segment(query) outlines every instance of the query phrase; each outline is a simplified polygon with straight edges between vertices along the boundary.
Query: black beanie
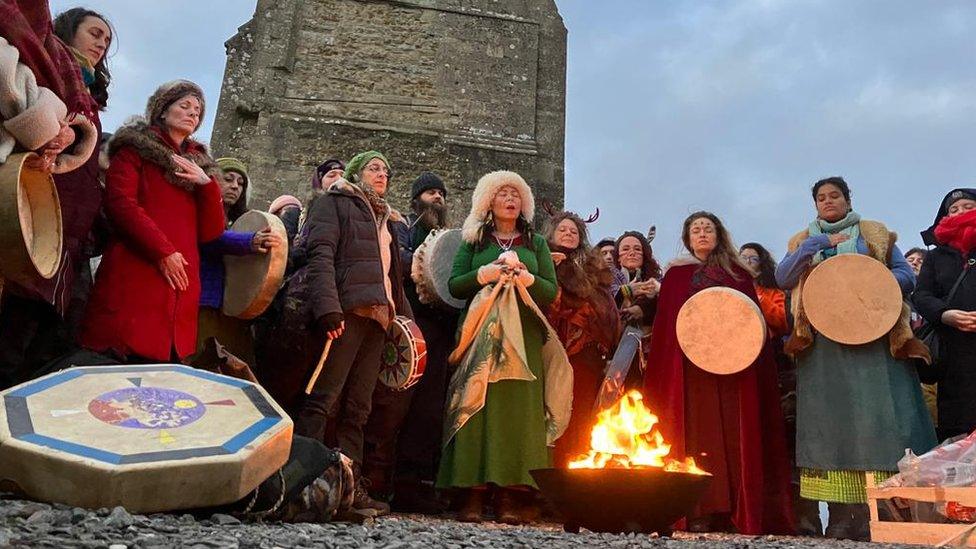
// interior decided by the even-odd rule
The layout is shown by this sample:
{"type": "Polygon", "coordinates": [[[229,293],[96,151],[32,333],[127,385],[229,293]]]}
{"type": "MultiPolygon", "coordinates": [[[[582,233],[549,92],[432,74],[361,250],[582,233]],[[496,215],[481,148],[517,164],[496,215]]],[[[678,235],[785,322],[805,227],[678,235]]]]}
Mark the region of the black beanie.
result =
{"type": "Polygon", "coordinates": [[[426,191],[432,189],[439,189],[444,193],[445,199],[447,196],[447,190],[442,180],[435,174],[431,172],[422,172],[413,183],[411,195],[412,199],[416,199],[420,195],[426,191]]]}

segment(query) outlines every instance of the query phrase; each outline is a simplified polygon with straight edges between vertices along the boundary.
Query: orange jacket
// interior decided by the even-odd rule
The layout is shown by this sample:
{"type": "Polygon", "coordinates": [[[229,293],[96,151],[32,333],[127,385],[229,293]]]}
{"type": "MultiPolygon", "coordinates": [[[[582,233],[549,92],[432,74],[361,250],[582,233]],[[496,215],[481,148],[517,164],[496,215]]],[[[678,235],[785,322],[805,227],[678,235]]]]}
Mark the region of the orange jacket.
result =
{"type": "Polygon", "coordinates": [[[768,334],[770,338],[786,336],[789,332],[789,329],[785,305],[785,294],[782,290],[775,288],[767,288],[756,285],[755,287],[761,309],[768,328],[768,334]]]}

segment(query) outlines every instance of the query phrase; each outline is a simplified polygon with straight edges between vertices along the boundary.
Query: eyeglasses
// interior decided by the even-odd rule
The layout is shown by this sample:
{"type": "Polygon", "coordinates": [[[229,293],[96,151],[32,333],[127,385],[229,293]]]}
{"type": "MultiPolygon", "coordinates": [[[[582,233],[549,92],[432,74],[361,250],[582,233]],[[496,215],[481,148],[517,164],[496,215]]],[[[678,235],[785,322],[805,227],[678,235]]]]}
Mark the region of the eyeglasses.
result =
{"type": "Polygon", "coordinates": [[[744,262],[750,264],[759,264],[761,259],[757,256],[752,256],[740,255],[740,259],[744,262]]]}
{"type": "Polygon", "coordinates": [[[364,170],[374,174],[383,173],[389,178],[392,176],[392,172],[388,169],[378,165],[370,165],[364,170]]]}

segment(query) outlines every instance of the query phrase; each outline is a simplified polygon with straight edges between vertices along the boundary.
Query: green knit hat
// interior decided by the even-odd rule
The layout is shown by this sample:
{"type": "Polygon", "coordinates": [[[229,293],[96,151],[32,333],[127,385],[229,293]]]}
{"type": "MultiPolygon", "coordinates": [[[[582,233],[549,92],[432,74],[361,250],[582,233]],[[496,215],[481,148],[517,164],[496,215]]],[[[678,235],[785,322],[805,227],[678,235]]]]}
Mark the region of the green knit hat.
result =
{"type": "Polygon", "coordinates": [[[378,158],[382,160],[386,165],[392,176],[392,166],[383,154],[374,150],[370,150],[355,155],[346,165],[344,175],[347,181],[354,183],[359,183],[356,179],[360,171],[373,159],[378,158]]]}
{"type": "Polygon", "coordinates": [[[216,160],[218,167],[223,171],[234,171],[243,176],[245,180],[249,179],[246,167],[242,161],[236,158],[224,157],[216,160]]]}

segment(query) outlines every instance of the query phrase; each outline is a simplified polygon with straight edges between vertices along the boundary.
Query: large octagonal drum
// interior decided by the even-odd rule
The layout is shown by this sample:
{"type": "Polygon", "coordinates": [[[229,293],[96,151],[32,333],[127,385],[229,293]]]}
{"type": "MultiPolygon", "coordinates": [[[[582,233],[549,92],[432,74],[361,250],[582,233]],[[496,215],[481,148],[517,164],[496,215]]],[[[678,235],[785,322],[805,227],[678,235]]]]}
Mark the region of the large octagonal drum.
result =
{"type": "Polygon", "coordinates": [[[810,273],[803,285],[802,301],[805,312],[813,327],[822,335],[838,343],[856,345],[869,343],[886,335],[894,326],[902,312],[903,298],[899,284],[886,265],[868,256],[857,254],[841,254],[821,262],[810,273]]]}
{"type": "Polygon", "coordinates": [[[288,257],[288,239],[285,227],[279,218],[272,214],[255,210],[250,210],[237,219],[231,227],[231,231],[244,232],[257,232],[270,227],[273,233],[278,235],[282,244],[264,253],[236,256],[227,255],[223,257],[226,271],[222,311],[225,315],[242,319],[253,319],[265,311],[282,285],[288,257]]]}
{"type": "Polygon", "coordinates": [[[700,291],[688,299],[679,311],[676,324],[676,332],[679,345],[687,358],[698,367],[711,373],[725,375],[737,373],[750,366],[758,357],[766,341],[766,329],[765,320],[758,305],[746,295],[736,289],[725,287],[712,287],[700,291]]]}
{"type": "Polygon", "coordinates": [[[0,479],[15,482],[30,498],[89,508],[123,506],[131,512],[146,513],[215,506],[240,500],[284,465],[289,456],[293,424],[283,410],[256,384],[179,365],[77,367],[52,374],[0,393],[0,479]]]}

